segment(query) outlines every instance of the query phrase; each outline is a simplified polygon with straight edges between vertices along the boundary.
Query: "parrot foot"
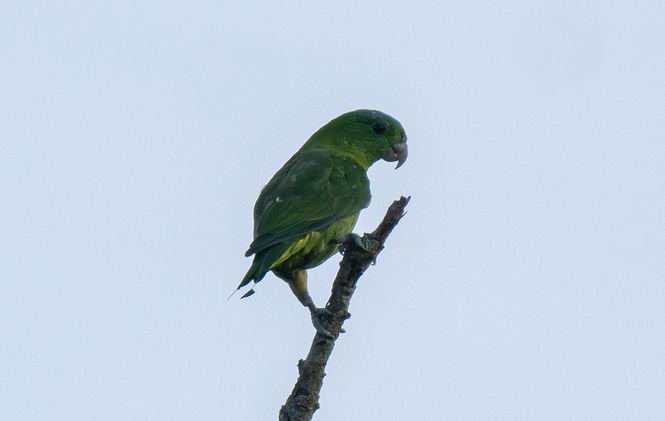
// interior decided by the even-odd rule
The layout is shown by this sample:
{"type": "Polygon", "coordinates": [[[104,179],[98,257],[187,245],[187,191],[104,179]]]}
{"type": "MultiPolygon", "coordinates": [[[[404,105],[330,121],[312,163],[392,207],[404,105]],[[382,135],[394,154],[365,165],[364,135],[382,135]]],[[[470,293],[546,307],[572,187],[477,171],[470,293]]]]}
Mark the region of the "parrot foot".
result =
{"type": "Polygon", "coordinates": [[[366,250],[366,247],[364,243],[362,237],[354,233],[350,233],[342,237],[340,247],[339,245],[339,250],[342,255],[344,255],[348,247],[352,244],[357,247],[366,250]]]}
{"type": "MultiPolygon", "coordinates": [[[[347,311],[343,318],[343,320],[347,320],[351,317],[351,313],[350,313],[347,311]]],[[[346,333],[346,332],[344,328],[340,328],[340,333],[346,333]]]]}
{"type": "Polygon", "coordinates": [[[333,336],[323,325],[332,315],[330,311],[325,308],[320,308],[314,307],[310,308],[311,316],[313,325],[318,333],[323,336],[329,338],[333,338],[333,336]]]}
{"type": "Polygon", "coordinates": [[[341,239],[341,243],[339,247],[339,251],[343,256],[351,244],[356,247],[374,255],[371,265],[376,265],[376,252],[371,248],[377,246],[371,243],[376,243],[376,241],[372,239],[366,238],[368,236],[362,237],[357,234],[353,233],[349,233],[341,239]]]}

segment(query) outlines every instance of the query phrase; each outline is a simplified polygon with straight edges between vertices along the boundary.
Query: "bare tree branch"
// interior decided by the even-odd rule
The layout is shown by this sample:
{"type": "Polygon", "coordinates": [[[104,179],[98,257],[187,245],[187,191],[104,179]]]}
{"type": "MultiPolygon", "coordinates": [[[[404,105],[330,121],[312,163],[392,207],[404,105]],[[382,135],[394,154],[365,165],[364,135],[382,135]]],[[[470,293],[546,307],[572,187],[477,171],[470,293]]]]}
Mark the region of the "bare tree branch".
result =
{"type": "Polygon", "coordinates": [[[361,240],[362,246],[353,241],[345,243],[344,257],[340,264],[340,268],[334,281],[331,294],[326,307],[331,313],[326,326],[332,337],[327,337],[317,333],[314,338],[309,352],[306,359],[298,362],[299,377],[291,394],[281,408],[279,414],[279,421],[308,421],[312,419],[314,413],[319,407],[319,395],[325,374],[324,370],[342,328],[344,321],[350,317],[348,310],[351,298],[355,290],[358,279],[369,266],[384,247],[384,242],[405,213],[405,208],[411,197],[402,197],[391,204],[383,220],[374,232],[364,235],[361,240]]]}

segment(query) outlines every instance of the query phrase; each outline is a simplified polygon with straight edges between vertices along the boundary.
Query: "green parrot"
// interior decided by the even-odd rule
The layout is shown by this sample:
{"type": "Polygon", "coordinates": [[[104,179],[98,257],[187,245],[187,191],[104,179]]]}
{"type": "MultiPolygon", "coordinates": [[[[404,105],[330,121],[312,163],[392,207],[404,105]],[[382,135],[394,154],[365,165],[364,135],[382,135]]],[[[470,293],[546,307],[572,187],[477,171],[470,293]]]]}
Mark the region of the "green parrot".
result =
{"type": "Polygon", "coordinates": [[[313,323],[319,333],[328,335],[320,320],[327,315],[327,310],[316,307],[307,289],[307,270],[316,267],[336,253],[343,239],[351,233],[361,210],[369,205],[371,197],[367,170],[376,160],[397,161],[397,169],[405,162],[408,152],[405,132],[401,124],[391,116],[375,110],[356,110],[344,114],[334,119],[315,132],[272,178],[262,190],[254,206],[254,238],[245,256],[254,255],[253,263],[235,291],[241,289],[253,281],[254,285],[242,298],[252,295],[256,284],[270,271],[287,283],[300,302],[310,310],[313,323]]]}

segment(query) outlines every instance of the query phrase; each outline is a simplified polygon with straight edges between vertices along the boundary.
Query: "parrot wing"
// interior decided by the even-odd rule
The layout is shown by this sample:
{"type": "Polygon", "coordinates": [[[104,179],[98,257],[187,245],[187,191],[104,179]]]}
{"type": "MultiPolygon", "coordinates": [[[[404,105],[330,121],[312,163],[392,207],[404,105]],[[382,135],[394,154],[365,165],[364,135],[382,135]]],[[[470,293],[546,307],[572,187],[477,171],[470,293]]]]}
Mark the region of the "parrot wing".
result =
{"type": "Polygon", "coordinates": [[[338,220],[354,214],[368,206],[371,198],[366,170],[350,157],[330,154],[326,151],[319,150],[296,154],[278,171],[264,188],[256,202],[254,210],[255,227],[254,232],[254,239],[245,255],[251,255],[283,241],[298,237],[307,233],[327,226],[338,220]]]}

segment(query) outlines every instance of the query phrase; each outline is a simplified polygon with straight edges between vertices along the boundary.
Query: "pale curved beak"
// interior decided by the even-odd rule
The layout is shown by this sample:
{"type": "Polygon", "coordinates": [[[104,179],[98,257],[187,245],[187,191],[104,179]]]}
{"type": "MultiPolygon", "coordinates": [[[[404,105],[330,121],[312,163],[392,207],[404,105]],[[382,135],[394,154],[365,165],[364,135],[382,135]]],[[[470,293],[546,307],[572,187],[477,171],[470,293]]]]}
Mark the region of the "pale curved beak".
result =
{"type": "Polygon", "coordinates": [[[406,160],[408,156],[408,147],[406,141],[406,137],[405,135],[401,141],[390,146],[384,153],[382,157],[385,161],[393,162],[397,161],[397,166],[394,168],[396,169],[402,166],[406,160]]]}

